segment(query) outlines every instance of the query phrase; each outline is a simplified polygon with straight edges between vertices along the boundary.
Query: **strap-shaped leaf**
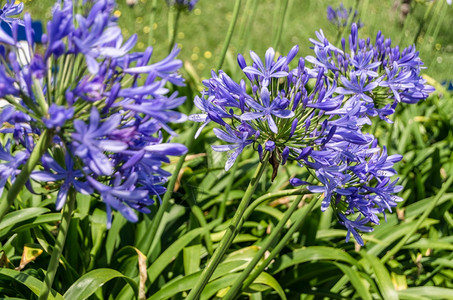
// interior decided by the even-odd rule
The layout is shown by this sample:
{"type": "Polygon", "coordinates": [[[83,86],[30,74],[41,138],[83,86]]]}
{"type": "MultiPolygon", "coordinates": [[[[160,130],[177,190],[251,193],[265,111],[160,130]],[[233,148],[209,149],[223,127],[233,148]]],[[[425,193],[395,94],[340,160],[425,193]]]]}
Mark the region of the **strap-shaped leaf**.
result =
{"type": "Polygon", "coordinates": [[[451,299],[453,294],[453,289],[439,287],[431,286],[424,286],[422,287],[412,287],[404,290],[398,291],[398,295],[400,299],[451,299]]]}
{"type": "MultiPolygon", "coordinates": [[[[0,268],[0,274],[4,276],[8,277],[22,284],[31,290],[35,295],[39,296],[42,286],[45,284],[32,276],[22,272],[10,269],[0,268]]],[[[64,300],[62,295],[53,290],[49,295],[49,299],[54,300],[52,299],[59,300],[64,300]]]]}
{"type": "MultiPolygon", "coordinates": [[[[178,293],[189,290],[194,287],[200,276],[203,271],[199,271],[190,275],[175,279],[164,286],[158,291],[151,296],[148,300],[154,300],[167,299],[178,293]]],[[[230,274],[244,269],[248,261],[244,260],[235,260],[226,262],[219,264],[212,277],[211,278],[211,282],[223,276],[230,275],[239,276],[239,273],[230,274]]],[[[229,285],[233,282],[235,278],[229,280],[229,285]]]]}
{"type": "Polygon", "coordinates": [[[201,227],[203,228],[198,228],[191,231],[186,234],[180,238],[179,238],[162,253],[151,265],[148,269],[148,277],[151,284],[161,273],[177,256],[181,252],[183,248],[187,245],[194,239],[199,236],[204,234],[210,228],[205,228],[201,227]]]}
{"type": "Polygon", "coordinates": [[[77,299],[79,300],[86,299],[96,292],[96,290],[102,286],[107,282],[113,279],[117,278],[121,278],[125,280],[133,289],[136,296],[138,295],[138,288],[136,282],[132,278],[125,276],[119,272],[112,269],[102,268],[100,269],[96,269],[85,274],[81,277],[68,289],[64,295],[64,299],[77,299]]]}
{"type": "Polygon", "coordinates": [[[335,263],[336,266],[343,272],[354,287],[357,293],[360,297],[362,299],[366,300],[370,300],[373,298],[372,297],[369,292],[368,288],[360,277],[360,273],[352,268],[346,265],[339,263],[335,263]]]}
{"type": "Polygon", "coordinates": [[[36,207],[26,208],[11,212],[6,215],[3,219],[0,224],[0,238],[7,234],[14,225],[19,223],[36,217],[45,213],[50,210],[46,208],[36,207]]]}
{"type": "Polygon", "coordinates": [[[383,299],[390,300],[398,300],[398,295],[395,289],[391,280],[390,275],[388,271],[384,265],[378,258],[363,251],[359,252],[363,257],[370,265],[376,278],[376,281],[380,291],[383,299]]]}
{"type": "Polygon", "coordinates": [[[347,253],[341,250],[335,248],[319,246],[315,246],[296,250],[289,254],[283,255],[275,261],[272,266],[272,273],[275,274],[285,269],[295,265],[307,262],[323,260],[328,260],[339,261],[348,263],[352,265],[356,265],[357,261],[351,256],[347,253]]]}

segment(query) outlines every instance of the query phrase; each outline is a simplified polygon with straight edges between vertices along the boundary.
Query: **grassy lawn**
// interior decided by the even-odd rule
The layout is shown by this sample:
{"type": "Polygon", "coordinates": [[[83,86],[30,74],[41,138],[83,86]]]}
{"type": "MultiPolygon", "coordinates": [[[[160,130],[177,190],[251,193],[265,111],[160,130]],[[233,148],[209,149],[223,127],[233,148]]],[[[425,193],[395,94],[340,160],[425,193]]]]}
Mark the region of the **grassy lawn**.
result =
{"type": "MultiPolygon", "coordinates": [[[[412,1],[412,10],[404,24],[401,23],[400,10],[395,4],[395,0],[375,0],[359,1],[344,1],[345,7],[351,7],[356,5],[364,26],[359,33],[362,37],[374,37],[379,30],[395,44],[405,47],[413,43],[426,14],[427,17],[417,40],[417,48],[428,69],[425,73],[439,81],[451,80],[453,71],[453,35],[450,30],[453,26],[453,19],[447,17],[453,14],[453,6],[448,6],[445,1],[440,1],[427,13],[428,5],[421,1],[412,1]]],[[[338,6],[341,1],[329,1],[289,0],[280,42],[278,46],[274,45],[285,1],[265,0],[242,0],[239,20],[229,49],[228,56],[223,68],[236,68],[235,58],[237,53],[247,53],[251,49],[262,55],[267,48],[272,46],[282,53],[286,53],[294,44],[298,44],[304,56],[311,54],[309,38],[315,36],[315,31],[322,29],[328,38],[334,41],[337,34],[336,27],[327,21],[326,10],[328,5],[338,6]],[[256,5],[256,11],[252,8],[256,5]]],[[[192,12],[181,14],[176,37],[176,41],[182,49],[180,57],[185,61],[191,64],[201,77],[208,77],[211,69],[216,68],[217,58],[220,53],[225,35],[230,22],[235,1],[218,1],[200,0],[192,12]]],[[[154,24],[150,24],[151,0],[140,0],[134,7],[129,7],[124,0],[120,0],[115,14],[120,17],[120,23],[126,37],[136,32],[139,36],[138,50],[142,50],[148,45],[149,33],[154,30],[151,44],[155,49],[154,58],[162,58],[168,51],[168,8],[164,0],[159,0],[154,24]]],[[[42,19],[50,17],[51,5],[55,2],[50,0],[25,0],[26,10],[30,11],[36,20],[38,15],[42,19]]]]}

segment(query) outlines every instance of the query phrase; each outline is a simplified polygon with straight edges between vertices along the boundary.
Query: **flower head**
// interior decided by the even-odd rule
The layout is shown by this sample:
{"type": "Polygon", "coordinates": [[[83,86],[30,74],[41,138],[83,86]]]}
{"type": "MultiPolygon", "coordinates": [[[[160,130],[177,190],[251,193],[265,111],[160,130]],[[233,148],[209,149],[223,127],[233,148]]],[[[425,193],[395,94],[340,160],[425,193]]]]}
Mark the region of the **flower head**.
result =
{"type": "MultiPolygon", "coordinates": [[[[186,100],[176,93],[170,94],[169,83],[183,85],[183,79],[177,72],[183,63],[176,58],[179,51],[175,48],[167,58],[159,62],[151,61],[152,47],[142,52],[131,52],[137,40],[136,34],[125,41],[113,13],[116,2],[111,0],[90,1],[89,9],[80,14],[75,14],[77,3],[69,1],[57,1],[52,11],[52,18],[47,24],[42,47],[35,47],[30,15],[26,14],[23,22],[27,36],[26,47],[17,42],[17,27],[20,21],[11,20],[12,38],[0,28],[0,42],[10,46],[5,57],[7,64],[0,64],[0,97],[7,99],[10,104],[0,113],[1,133],[12,136],[5,148],[0,147],[0,194],[7,180],[13,181],[35,146],[37,138],[45,131],[51,135],[52,143],[48,146],[37,167],[31,174],[31,179],[49,187],[51,192],[58,190],[56,197],[56,209],[62,208],[71,189],[80,193],[97,195],[107,204],[108,224],[112,221],[112,208],[119,210],[129,221],[136,221],[137,217],[132,211],[150,212],[146,207],[154,203],[153,196],[166,192],[163,185],[170,173],[162,169],[162,164],[169,162],[168,155],[183,155],[187,150],[184,145],[166,143],[161,133],[162,129],[176,136],[169,123],[186,121],[186,117],[175,109],[186,100]],[[19,59],[15,53],[25,53],[25,59],[19,59]]],[[[22,5],[17,6],[13,1],[8,1],[0,16],[9,16],[22,11],[22,5]]]]}

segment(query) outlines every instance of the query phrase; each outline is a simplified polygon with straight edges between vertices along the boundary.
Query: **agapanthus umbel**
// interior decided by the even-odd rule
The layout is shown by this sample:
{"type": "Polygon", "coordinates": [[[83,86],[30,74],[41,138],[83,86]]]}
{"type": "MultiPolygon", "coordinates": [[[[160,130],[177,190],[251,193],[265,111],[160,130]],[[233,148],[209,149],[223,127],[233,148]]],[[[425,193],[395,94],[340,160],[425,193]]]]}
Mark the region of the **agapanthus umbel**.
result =
{"type": "Polygon", "coordinates": [[[173,6],[179,10],[183,10],[187,9],[189,12],[192,11],[195,6],[199,0],[166,0],[168,5],[171,6],[173,6]]]}
{"type": "Polygon", "coordinates": [[[388,155],[385,147],[381,148],[373,135],[365,132],[366,126],[382,119],[391,122],[388,118],[400,102],[413,103],[426,98],[432,89],[419,74],[422,63],[413,47],[401,51],[390,47],[390,42],[378,34],[377,45],[373,46],[370,41],[359,40],[357,36],[357,26],[353,23],[350,38],[350,53],[346,53],[344,41],[342,49],[338,49],[325,38],[322,32],[316,34],[320,40],[313,40],[316,57],[299,58],[296,68],[292,69],[288,65],[297,56],[298,46],[293,47],[286,56],[277,56],[272,48],[268,49],[263,62],[255,52],[251,51],[252,65],[248,66],[243,56],[238,55],[238,62],[249,82],[241,80],[238,84],[222,71],[203,82],[206,88],[199,97],[195,97],[195,105],[203,112],[189,117],[192,121],[203,122],[202,128],[210,123],[215,123],[214,134],[227,145],[212,145],[213,150],[230,152],[225,168],[227,170],[232,166],[240,153],[246,148],[255,148],[262,158],[265,151],[269,152],[270,162],[274,170],[273,177],[277,176],[279,165],[293,159],[316,175],[316,182],[307,183],[307,178],[294,177],[289,181],[295,186],[306,185],[308,190],[314,193],[321,193],[323,211],[331,207],[338,215],[339,220],[348,229],[347,240],[352,233],[357,242],[363,245],[363,241],[357,231],[371,232],[370,223],[379,224],[379,214],[392,210],[401,199],[395,194],[402,189],[391,178],[397,175],[392,165],[402,159],[400,155],[388,155]],[[314,64],[313,68],[306,67],[306,60],[314,64]]]}
{"type": "Polygon", "coordinates": [[[352,14],[353,9],[352,8],[352,7],[348,9],[344,7],[343,3],[340,3],[339,7],[335,9],[331,6],[329,5],[327,9],[327,17],[328,21],[336,26],[338,30],[342,30],[347,27],[349,22],[354,23],[356,23],[358,27],[359,28],[363,27],[363,25],[360,21],[357,10],[354,10],[354,13],[352,14]]]}
{"type": "Polygon", "coordinates": [[[169,94],[167,83],[182,85],[184,81],[177,72],[183,63],[175,58],[180,50],[174,49],[167,58],[159,62],[150,63],[153,48],[149,47],[143,52],[131,52],[137,39],[136,34],[125,40],[112,13],[116,3],[110,0],[87,1],[79,14],[75,14],[77,3],[70,1],[57,1],[52,11],[52,19],[47,24],[42,46],[38,47],[33,43],[33,33],[30,16],[25,14],[23,22],[26,29],[27,45],[16,42],[15,37],[19,21],[12,20],[13,37],[9,37],[0,28],[0,42],[8,50],[0,59],[0,96],[9,102],[0,115],[1,132],[10,136],[7,145],[0,147],[0,191],[8,179],[13,182],[36,145],[36,141],[45,130],[52,137],[40,162],[31,175],[32,179],[45,185],[51,192],[58,191],[56,204],[57,210],[62,208],[71,189],[84,194],[96,195],[107,204],[108,226],[112,219],[111,208],[118,209],[129,221],[138,221],[134,211],[150,212],[147,207],[153,203],[153,198],[165,192],[163,185],[171,174],[162,169],[162,163],[169,163],[168,155],[181,155],[187,151],[184,145],[164,142],[162,129],[175,136],[168,123],[185,121],[186,117],[175,109],[186,99],[175,93],[169,94]]]}

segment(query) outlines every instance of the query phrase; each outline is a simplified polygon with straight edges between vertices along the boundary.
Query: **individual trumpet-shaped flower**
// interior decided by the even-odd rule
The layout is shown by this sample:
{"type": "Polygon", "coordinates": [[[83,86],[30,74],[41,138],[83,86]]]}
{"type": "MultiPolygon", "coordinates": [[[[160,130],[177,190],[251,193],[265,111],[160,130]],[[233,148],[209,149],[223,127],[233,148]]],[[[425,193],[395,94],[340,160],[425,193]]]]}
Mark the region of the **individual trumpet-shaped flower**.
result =
{"type": "Polygon", "coordinates": [[[25,5],[21,2],[19,3],[15,3],[18,1],[12,0],[6,0],[6,2],[2,9],[0,9],[0,21],[2,21],[10,25],[15,20],[21,23],[24,23],[22,22],[16,18],[12,18],[13,16],[17,16],[21,14],[25,5]]]}
{"type": "Polygon", "coordinates": [[[364,243],[362,237],[358,234],[357,230],[359,230],[363,232],[369,232],[374,231],[372,227],[367,226],[365,225],[369,223],[370,219],[366,218],[361,218],[361,215],[358,215],[356,219],[353,221],[350,220],[340,213],[339,215],[341,219],[340,223],[341,222],[347,229],[346,242],[349,242],[350,236],[351,233],[360,245],[364,245],[364,243]]]}
{"type": "Polygon", "coordinates": [[[29,155],[27,151],[23,151],[17,152],[14,156],[10,154],[11,143],[7,141],[5,147],[0,146],[0,161],[4,161],[0,165],[0,195],[2,194],[6,183],[9,178],[12,182],[20,171],[19,167],[25,163],[29,155]]]}
{"type": "Polygon", "coordinates": [[[251,57],[254,62],[254,65],[243,68],[244,73],[261,76],[262,79],[261,83],[263,87],[268,87],[271,78],[279,78],[287,76],[289,74],[285,71],[283,71],[284,66],[285,66],[289,63],[285,57],[281,57],[274,63],[275,52],[273,48],[269,48],[265,55],[265,64],[263,64],[260,58],[255,52],[251,51],[250,52],[251,57]]]}
{"type": "Polygon", "coordinates": [[[254,120],[260,118],[266,118],[268,125],[272,132],[278,133],[278,129],[271,115],[277,116],[276,117],[285,119],[290,118],[294,116],[294,112],[290,110],[285,110],[280,108],[282,103],[281,99],[274,100],[271,104],[270,101],[270,95],[268,89],[264,86],[261,91],[261,99],[262,105],[252,100],[247,103],[256,111],[242,114],[241,120],[245,121],[249,121],[254,120]]]}
{"type": "Polygon", "coordinates": [[[44,118],[43,121],[47,128],[59,128],[63,126],[67,120],[68,120],[73,117],[74,111],[73,107],[67,108],[66,108],[62,106],[57,106],[57,105],[53,103],[49,108],[48,113],[48,118],[44,118]]]}
{"type": "Polygon", "coordinates": [[[88,126],[85,122],[78,120],[74,120],[74,127],[76,132],[72,134],[74,150],[74,154],[85,160],[90,168],[98,175],[111,175],[113,172],[113,166],[104,151],[113,152],[119,152],[127,149],[128,145],[122,141],[109,139],[106,137],[118,127],[121,121],[121,117],[118,113],[113,115],[103,123],[100,125],[100,116],[98,110],[92,107],[88,126]]]}
{"type": "Polygon", "coordinates": [[[32,171],[31,178],[37,181],[46,182],[54,182],[63,181],[59,187],[55,205],[57,210],[62,209],[65,203],[70,188],[73,187],[79,192],[83,194],[89,195],[93,193],[93,190],[88,183],[76,179],[84,177],[82,170],[74,169],[74,163],[69,154],[65,154],[65,168],[59,165],[53,158],[48,155],[43,156],[42,160],[44,168],[48,171],[32,171]]]}
{"type": "Polygon", "coordinates": [[[140,208],[153,203],[148,197],[148,191],[143,189],[138,189],[134,186],[139,176],[135,173],[131,173],[123,183],[121,176],[116,176],[113,182],[113,185],[106,185],[98,181],[91,177],[87,177],[88,182],[99,192],[103,200],[107,206],[107,227],[110,228],[112,219],[111,210],[112,207],[117,210],[128,220],[132,222],[138,221],[138,218],[131,207],[136,208],[140,208]]]}
{"type": "Polygon", "coordinates": [[[244,148],[251,144],[254,141],[249,139],[248,138],[249,133],[245,131],[246,132],[238,132],[231,129],[228,125],[225,126],[226,132],[222,130],[215,128],[214,131],[215,135],[221,140],[232,144],[224,145],[212,145],[213,150],[222,152],[229,151],[230,153],[227,161],[225,166],[225,170],[229,170],[232,166],[241,152],[242,152],[244,148]]]}

